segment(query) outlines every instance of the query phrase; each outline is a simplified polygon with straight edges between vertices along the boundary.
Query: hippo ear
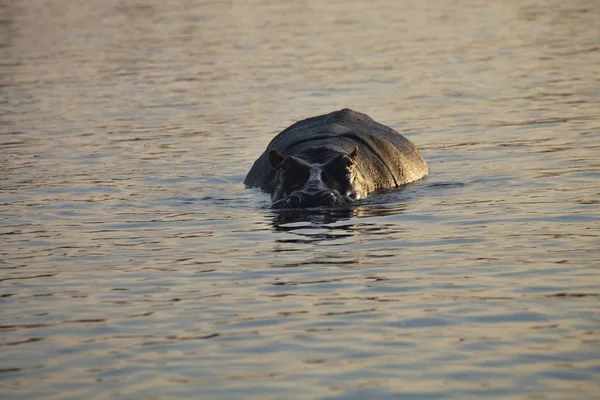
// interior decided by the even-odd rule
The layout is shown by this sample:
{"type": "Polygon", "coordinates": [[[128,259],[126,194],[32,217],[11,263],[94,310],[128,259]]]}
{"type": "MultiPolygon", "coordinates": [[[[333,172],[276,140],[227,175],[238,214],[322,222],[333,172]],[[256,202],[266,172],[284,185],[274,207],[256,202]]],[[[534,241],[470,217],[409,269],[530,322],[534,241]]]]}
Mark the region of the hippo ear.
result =
{"type": "Polygon", "coordinates": [[[276,149],[270,149],[269,152],[269,161],[272,167],[276,169],[279,169],[284,158],[276,149]]]}
{"type": "Polygon", "coordinates": [[[356,164],[358,158],[359,152],[359,147],[357,146],[355,146],[355,148],[348,156],[352,161],[353,164],[356,164]]]}

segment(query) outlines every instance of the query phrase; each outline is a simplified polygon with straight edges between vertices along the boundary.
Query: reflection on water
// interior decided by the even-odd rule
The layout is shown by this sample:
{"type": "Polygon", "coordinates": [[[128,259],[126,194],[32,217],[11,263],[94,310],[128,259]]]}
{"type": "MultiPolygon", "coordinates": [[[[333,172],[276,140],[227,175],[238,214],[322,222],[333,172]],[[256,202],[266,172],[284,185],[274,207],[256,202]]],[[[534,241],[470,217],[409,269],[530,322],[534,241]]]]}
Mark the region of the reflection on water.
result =
{"type": "Polygon", "coordinates": [[[311,225],[317,227],[328,227],[334,229],[346,229],[352,225],[348,225],[348,220],[355,218],[378,217],[382,217],[402,213],[405,208],[402,203],[386,203],[383,194],[373,194],[372,197],[377,197],[377,202],[362,201],[355,204],[331,207],[326,207],[303,209],[280,209],[272,210],[274,215],[272,223],[274,230],[287,232],[292,231],[298,226],[311,225]]]}
{"type": "Polygon", "coordinates": [[[599,6],[595,0],[517,2],[451,1],[307,2],[255,2],[129,1],[77,2],[24,0],[0,3],[0,398],[6,399],[159,398],[283,398],[406,399],[477,398],[596,399],[600,367],[598,301],[600,161],[599,6]],[[427,178],[396,191],[377,193],[350,206],[305,210],[271,210],[268,195],[243,186],[244,174],[274,135],[295,121],[346,107],[361,111],[403,133],[421,148],[432,172],[427,178]]]}

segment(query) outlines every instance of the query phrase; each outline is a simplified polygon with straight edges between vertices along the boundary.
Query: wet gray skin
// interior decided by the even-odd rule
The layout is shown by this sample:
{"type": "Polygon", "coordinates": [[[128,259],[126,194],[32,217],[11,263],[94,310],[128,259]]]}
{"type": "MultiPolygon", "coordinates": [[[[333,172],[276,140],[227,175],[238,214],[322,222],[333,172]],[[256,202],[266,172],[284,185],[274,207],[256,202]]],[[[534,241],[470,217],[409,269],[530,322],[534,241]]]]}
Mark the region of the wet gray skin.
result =
{"type": "Polygon", "coordinates": [[[366,115],[347,109],[303,120],[289,127],[275,137],[256,161],[246,177],[245,184],[250,187],[258,187],[271,194],[273,208],[296,208],[326,206],[349,203],[365,197],[375,190],[393,188],[420,179],[429,173],[427,165],[417,148],[406,138],[392,129],[376,122],[366,115]]]}
{"type": "Polygon", "coordinates": [[[324,162],[314,162],[320,158],[317,153],[326,151],[326,149],[309,149],[299,155],[284,157],[275,149],[269,150],[269,160],[272,166],[277,172],[273,185],[272,199],[274,208],[289,207],[293,208],[343,204],[365,197],[366,193],[361,184],[361,180],[355,167],[359,150],[357,146],[350,155],[335,154],[324,162]]]}

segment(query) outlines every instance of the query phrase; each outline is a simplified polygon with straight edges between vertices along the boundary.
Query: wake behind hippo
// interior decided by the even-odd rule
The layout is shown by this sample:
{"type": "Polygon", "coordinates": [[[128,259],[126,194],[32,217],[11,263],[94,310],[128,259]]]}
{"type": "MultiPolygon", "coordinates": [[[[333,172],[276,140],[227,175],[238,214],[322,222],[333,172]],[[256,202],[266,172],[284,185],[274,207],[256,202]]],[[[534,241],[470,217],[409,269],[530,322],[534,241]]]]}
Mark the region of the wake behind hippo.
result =
{"type": "Polygon", "coordinates": [[[367,115],[347,109],[311,118],[297,122],[280,133],[271,141],[261,156],[257,159],[243,182],[250,187],[258,187],[271,194],[273,208],[294,208],[344,204],[366,197],[368,193],[381,189],[394,188],[420,179],[429,173],[428,167],[417,148],[398,132],[373,120],[367,115]]]}

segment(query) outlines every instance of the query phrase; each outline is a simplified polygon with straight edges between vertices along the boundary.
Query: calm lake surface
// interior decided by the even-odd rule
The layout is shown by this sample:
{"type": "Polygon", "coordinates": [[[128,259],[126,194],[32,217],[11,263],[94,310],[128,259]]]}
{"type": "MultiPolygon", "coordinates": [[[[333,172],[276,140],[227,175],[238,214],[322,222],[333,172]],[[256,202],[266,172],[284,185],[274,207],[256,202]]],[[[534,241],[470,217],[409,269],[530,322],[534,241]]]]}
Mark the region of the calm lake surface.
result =
{"type": "Polygon", "coordinates": [[[230,399],[600,399],[600,3],[596,1],[339,1],[55,1],[21,0],[0,3],[0,398],[5,399],[152,399],[175,398],[230,399]],[[431,169],[430,177],[399,190],[376,194],[352,207],[281,213],[270,209],[268,195],[242,185],[246,172],[274,135],[297,120],[346,107],[360,111],[404,134],[420,148],[431,169]]]}

